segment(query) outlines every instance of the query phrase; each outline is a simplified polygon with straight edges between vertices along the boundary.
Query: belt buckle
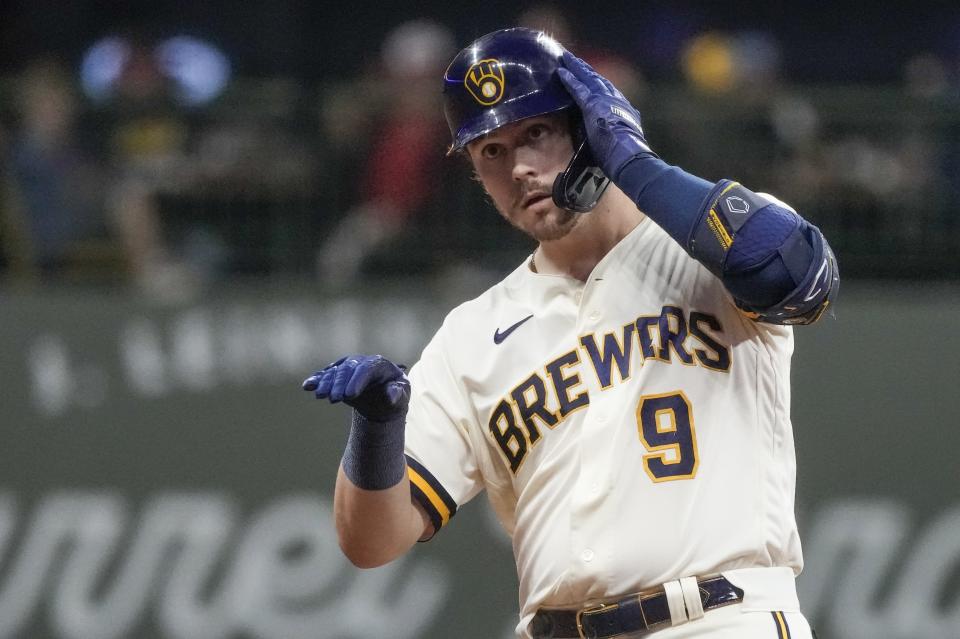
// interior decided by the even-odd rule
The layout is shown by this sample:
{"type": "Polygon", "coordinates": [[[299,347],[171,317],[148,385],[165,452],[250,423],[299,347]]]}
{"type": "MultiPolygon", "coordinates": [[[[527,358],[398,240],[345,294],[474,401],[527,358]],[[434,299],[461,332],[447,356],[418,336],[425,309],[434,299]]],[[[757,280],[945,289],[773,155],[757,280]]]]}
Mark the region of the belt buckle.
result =
{"type": "Polygon", "coordinates": [[[607,604],[601,603],[594,606],[582,609],[577,612],[575,618],[579,639],[594,639],[594,637],[587,637],[584,633],[582,624],[582,620],[585,615],[599,614],[606,611],[618,608],[620,604],[618,603],[609,603],[607,604]]]}

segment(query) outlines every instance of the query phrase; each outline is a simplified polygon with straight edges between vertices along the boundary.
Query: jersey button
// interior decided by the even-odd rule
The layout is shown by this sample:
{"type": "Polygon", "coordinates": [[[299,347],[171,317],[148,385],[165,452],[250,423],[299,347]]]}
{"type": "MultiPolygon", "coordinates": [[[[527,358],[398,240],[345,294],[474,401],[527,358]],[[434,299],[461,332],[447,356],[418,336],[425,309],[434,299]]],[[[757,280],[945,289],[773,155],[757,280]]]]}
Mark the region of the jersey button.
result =
{"type": "Polygon", "coordinates": [[[592,322],[597,322],[600,318],[600,313],[597,311],[593,311],[588,315],[588,319],[592,322]]]}
{"type": "Polygon", "coordinates": [[[582,292],[577,290],[574,294],[574,300],[576,304],[580,304],[580,303],[582,299],[582,292]]]}
{"type": "Polygon", "coordinates": [[[581,557],[584,562],[591,562],[594,557],[594,552],[589,548],[582,551],[581,557]]]}

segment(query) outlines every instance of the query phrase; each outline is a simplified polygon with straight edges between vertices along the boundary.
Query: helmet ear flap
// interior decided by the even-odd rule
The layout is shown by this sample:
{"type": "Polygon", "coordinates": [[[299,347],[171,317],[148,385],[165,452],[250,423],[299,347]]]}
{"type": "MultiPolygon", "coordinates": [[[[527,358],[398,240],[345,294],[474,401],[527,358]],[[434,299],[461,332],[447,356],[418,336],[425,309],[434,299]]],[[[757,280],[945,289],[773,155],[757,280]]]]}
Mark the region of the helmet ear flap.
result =
{"type": "Polygon", "coordinates": [[[572,108],[570,112],[570,131],[574,152],[567,168],[556,177],[552,190],[552,199],[557,206],[578,213],[588,212],[594,208],[610,183],[609,179],[600,168],[595,160],[587,140],[582,115],[578,109],[572,108]]]}

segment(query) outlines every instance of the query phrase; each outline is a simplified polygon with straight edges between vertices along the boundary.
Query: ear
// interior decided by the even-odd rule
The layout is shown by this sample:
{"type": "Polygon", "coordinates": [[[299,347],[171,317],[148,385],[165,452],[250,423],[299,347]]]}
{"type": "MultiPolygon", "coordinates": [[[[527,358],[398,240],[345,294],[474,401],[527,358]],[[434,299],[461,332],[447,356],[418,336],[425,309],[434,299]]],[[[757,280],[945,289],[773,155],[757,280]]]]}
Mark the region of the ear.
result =
{"type": "Polygon", "coordinates": [[[471,147],[475,147],[475,145],[472,141],[471,143],[454,153],[462,160],[466,162],[475,173],[475,164],[471,150],[471,147]]]}

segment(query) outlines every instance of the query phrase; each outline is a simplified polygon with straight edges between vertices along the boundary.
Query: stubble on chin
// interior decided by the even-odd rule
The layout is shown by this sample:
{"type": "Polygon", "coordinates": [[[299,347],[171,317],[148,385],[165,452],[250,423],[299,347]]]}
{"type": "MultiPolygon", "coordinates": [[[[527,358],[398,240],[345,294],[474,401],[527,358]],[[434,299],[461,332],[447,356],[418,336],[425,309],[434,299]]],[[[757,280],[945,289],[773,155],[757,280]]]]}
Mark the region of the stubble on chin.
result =
{"type": "Polygon", "coordinates": [[[526,224],[522,222],[526,213],[520,208],[515,209],[517,215],[511,215],[501,207],[497,207],[500,214],[505,219],[513,226],[538,242],[553,241],[561,239],[570,233],[577,224],[577,214],[564,209],[558,208],[543,216],[538,216],[526,224]]]}
{"type": "Polygon", "coordinates": [[[577,224],[577,214],[564,209],[558,208],[547,216],[540,219],[531,235],[537,242],[553,241],[561,239],[569,234],[577,224]]]}

